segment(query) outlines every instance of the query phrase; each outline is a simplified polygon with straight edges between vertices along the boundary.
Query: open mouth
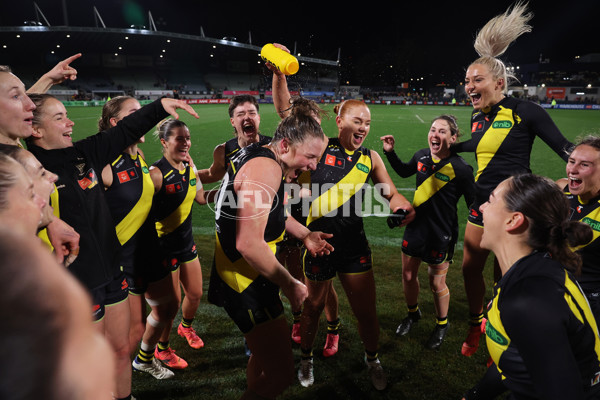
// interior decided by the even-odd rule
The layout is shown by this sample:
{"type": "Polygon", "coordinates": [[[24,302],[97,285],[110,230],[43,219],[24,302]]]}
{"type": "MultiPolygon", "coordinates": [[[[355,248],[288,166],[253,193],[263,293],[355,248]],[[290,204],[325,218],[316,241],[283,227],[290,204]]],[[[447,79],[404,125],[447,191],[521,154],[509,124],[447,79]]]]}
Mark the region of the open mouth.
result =
{"type": "Polygon", "coordinates": [[[473,105],[479,104],[481,100],[481,94],[475,93],[470,93],[470,97],[472,101],[473,105]]]}
{"type": "Polygon", "coordinates": [[[438,152],[441,148],[441,142],[438,140],[433,139],[433,140],[430,141],[430,150],[433,152],[438,152]]]}
{"type": "Polygon", "coordinates": [[[251,122],[246,122],[248,123],[243,124],[242,128],[244,133],[245,134],[249,136],[254,134],[256,133],[256,129],[255,125],[251,122]]]}
{"type": "Polygon", "coordinates": [[[72,131],[68,131],[70,132],[66,132],[62,134],[63,137],[70,141],[72,141],[72,131]]]}
{"type": "Polygon", "coordinates": [[[568,183],[570,190],[577,189],[582,185],[582,180],[577,178],[571,177],[569,177],[569,181],[568,183]]]}
{"type": "Polygon", "coordinates": [[[355,133],[354,135],[353,133],[353,139],[354,143],[359,145],[363,143],[365,136],[360,134],[355,133]]]}

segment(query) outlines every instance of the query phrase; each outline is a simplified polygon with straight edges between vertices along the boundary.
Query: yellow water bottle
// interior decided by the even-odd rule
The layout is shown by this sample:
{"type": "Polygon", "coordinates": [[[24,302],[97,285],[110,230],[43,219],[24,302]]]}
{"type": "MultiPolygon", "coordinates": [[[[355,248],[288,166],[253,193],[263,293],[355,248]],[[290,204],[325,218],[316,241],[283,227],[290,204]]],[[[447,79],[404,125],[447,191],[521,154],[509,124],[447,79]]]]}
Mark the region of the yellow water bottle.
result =
{"type": "Polygon", "coordinates": [[[281,72],[286,75],[292,75],[296,73],[299,69],[299,65],[298,60],[294,56],[283,50],[269,43],[269,44],[264,45],[261,51],[261,58],[266,62],[268,62],[273,65],[281,72]]]}

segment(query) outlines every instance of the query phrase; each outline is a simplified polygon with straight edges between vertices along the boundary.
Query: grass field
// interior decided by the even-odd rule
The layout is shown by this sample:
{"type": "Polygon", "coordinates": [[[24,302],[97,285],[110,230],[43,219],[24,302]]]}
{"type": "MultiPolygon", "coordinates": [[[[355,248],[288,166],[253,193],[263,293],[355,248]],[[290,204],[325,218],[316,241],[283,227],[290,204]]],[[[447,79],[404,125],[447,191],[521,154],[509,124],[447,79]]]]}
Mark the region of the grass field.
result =
{"type": "MultiPolygon", "coordinates": [[[[389,387],[383,392],[375,392],[371,387],[363,361],[363,350],[353,317],[342,289],[335,280],[340,300],[341,332],[339,353],[330,359],[324,359],[319,353],[324,341],[324,318],[315,345],[315,385],[303,389],[297,382],[283,394],[284,399],[457,399],[484,373],[487,354],[484,344],[475,356],[467,358],[459,354],[466,326],[467,309],[460,269],[462,254],[460,242],[447,279],[451,294],[449,335],[438,352],[424,350],[423,345],[434,325],[433,303],[427,285],[426,268],[421,268],[420,275],[423,288],[419,301],[425,317],[406,338],[396,338],[394,331],[405,313],[401,281],[400,244],[402,230],[389,230],[383,217],[365,217],[365,228],[373,249],[378,296],[378,312],[381,326],[380,357],[388,375],[389,387]]],[[[191,364],[186,370],[176,372],[175,378],[167,381],[158,381],[146,374],[134,373],[133,394],[139,399],[237,399],[245,389],[245,359],[242,336],[222,309],[203,302],[198,311],[194,326],[207,345],[201,350],[192,350],[173,332],[171,345],[191,364]]],[[[372,127],[364,145],[381,152],[380,136],[392,133],[396,138],[396,152],[403,159],[409,159],[416,150],[427,146],[426,136],[432,119],[441,113],[453,113],[464,133],[462,140],[469,139],[470,108],[433,106],[379,106],[372,106],[372,127]]],[[[200,116],[199,121],[183,114],[182,119],[189,125],[192,136],[192,155],[198,168],[208,167],[212,161],[212,149],[233,136],[226,105],[204,105],[195,107],[200,116]]],[[[196,238],[207,292],[214,243],[214,216],[209,207],[195,205],[193,218],[196,238]]],[[[600,113],[595,111],[565,110],[549,110],[550,115],[566,137],[572,140],[581,135],[593,133],[600,134],[600,113]]],[[[536,138],[531,162],[533,172],[556,179],[564,176],[565,163],[542,142],[536,138]]],[[[68,110],[69,116],[75,123],[75,140],[97,131],[100,108],[73,107],[68,110]]],[[[261,105],[261,132],[271,135],[278,121],[272,105],[261,105]]],[[[414,177],[402,180],[389,168],[391,177],[404,196],[411,200],[415,184],[414,177]]],[[[160,158],[160,145],[148,134],[142,147],[150,164],[160,158]]],[[[323,122],[325,133],[332,137],[338,133],[332,118],[323,122]]],[[[462,235],[466,218],[466,207],[461,199],[459,210],[460,231],[462,235]]],[[[466,161],[476,167],[473,154],[462,154],[466,161]]],[[[489,264],[486,268],[486,279],[490,287],[492,269],[489,264]]],[[[293,349],[298,357],[298,346],[293,349]]]]}

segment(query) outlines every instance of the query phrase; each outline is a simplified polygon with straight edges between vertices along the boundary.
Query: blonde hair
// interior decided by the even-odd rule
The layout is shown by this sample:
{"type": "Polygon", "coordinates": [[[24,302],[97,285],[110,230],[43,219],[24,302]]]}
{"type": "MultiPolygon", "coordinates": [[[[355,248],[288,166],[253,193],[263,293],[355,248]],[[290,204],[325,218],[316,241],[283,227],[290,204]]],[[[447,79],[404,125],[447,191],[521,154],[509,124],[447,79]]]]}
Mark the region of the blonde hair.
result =
{"type": "Polygon", "coordinates": [[[512,42],[525,33],[531,32],[532,28],[528,23],[534,15],[530,12],[527,12],[527,3],[518,1],[514,6],[508,9],[502,14],[498,15],[490,20],[485,25],[477,34],[474,44],[474,48],[480,57],[470,64],[472,65],[477,64],[485,65],[496,79],[502,78],[504,82],[503,90],[506,94],[508,90],[508,80],[516,80],[516,78],[512,73],[508,72],[506,66],[498,57],[504,53],[512,42]]]}

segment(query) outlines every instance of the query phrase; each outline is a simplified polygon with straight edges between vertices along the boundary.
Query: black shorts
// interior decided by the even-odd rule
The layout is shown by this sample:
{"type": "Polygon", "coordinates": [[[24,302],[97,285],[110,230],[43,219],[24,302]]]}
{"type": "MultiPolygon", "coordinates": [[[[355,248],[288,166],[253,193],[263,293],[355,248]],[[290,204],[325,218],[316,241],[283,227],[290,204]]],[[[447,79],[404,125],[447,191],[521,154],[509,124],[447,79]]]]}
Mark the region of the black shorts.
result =
{"type": "Polygon", "coordinates": [[[198,258],[197,250],[195,243],[192,243],[191,247],[180,251],[174,252],[170,252],[165,256],[164,256],[162,261],[163,267],[167,269],[172,272],[177,270],[183,264],[191,262],[198,258]]]}
{"type": "Polygon", "coordinates": [[[447,262],[452,262],[456,240],[453,236],[445,235],[433,235],[421,230],[409,229],[410,225],[406,227],[402,244],[402,252],[411,257],[419,258],[424,262],[431,265],[438,265],[447,262]]]}
{"type": "MultiPolygon", "coordinates": [[[[148,237],[140,236],[136,242],[132,243],[133,249],[129,252],[125,252],[127,256],[122,258],[122,268],[125,274],[129,288],[131,294],[141,295],[147,290],[149,283],[161,280],[171,272],[170,266],[165,262],[166,258],[161,252],[158,242],[152,237],[148,237]]],[[[127,244],[123,247],[129,246],[127,244]]]]}
{"type": "Polygon", "coordinates": [[[483,227],[483,218],[482,214],[480,210],[480,206],[482,203],[476,200],[475,200],[471,206],[469,210],[468,218],[468,222],[477,226],[482,227],[483,227]]]}
{"type": "Polygon", "coordinates": [[[105,285],[96,288],[91,291],[93,307],[92,311],[93,313],[93,320],[98,321],[104,317],[105,313],[105,307],[124,301],[128,296],[128,284],[124,273],[121,272],[105,285]]]}
{"type": "Polygon", "coordinates": [[[278,318],[282,316],[284,312],[284,308],[279,295],[279,287],[261,275],[260,275],[244,290],[240,293],[228,286],[219,276],[213,263],[210,279],[208,301],[214,304],[223,307],[233,321],[243,334],[249,333],[255,326],[278,318]]]}
{"type": "Polygon", "coordinates": [[[334,251],[328,255],[317,257],[313,257],[305,250],[302,258],[303,262],[304,273],[307,278],[312,281],[325,281],[333,279],[338,274],[358,274],[367,272],[372,269],[372,261],[371,252],[368,248],[361,254],[348,255],[344,250],[336,247],[334,251]]]}

